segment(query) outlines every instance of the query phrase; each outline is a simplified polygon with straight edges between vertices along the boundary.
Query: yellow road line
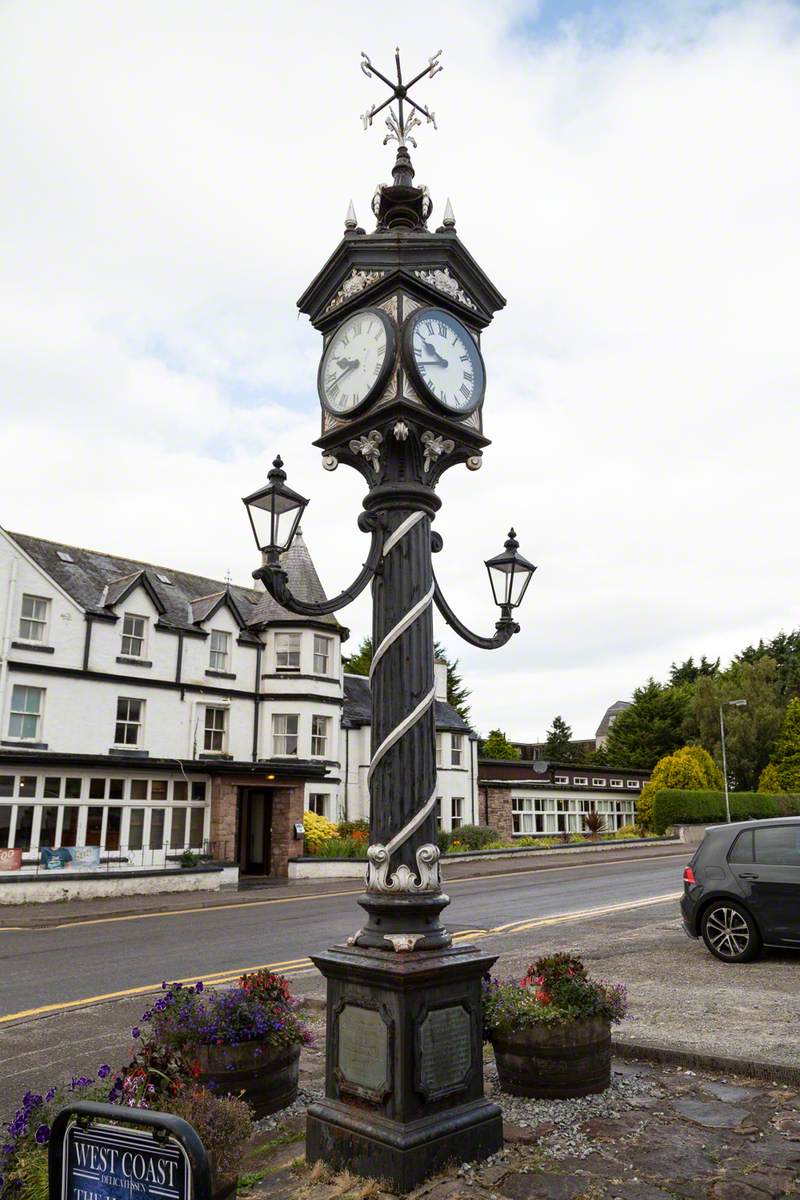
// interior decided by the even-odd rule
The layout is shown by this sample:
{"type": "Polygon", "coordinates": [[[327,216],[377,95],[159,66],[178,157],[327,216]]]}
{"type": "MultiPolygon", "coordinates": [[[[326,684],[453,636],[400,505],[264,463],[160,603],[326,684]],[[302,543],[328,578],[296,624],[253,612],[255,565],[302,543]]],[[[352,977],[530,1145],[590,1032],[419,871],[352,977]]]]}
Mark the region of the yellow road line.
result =
{"type": "MultiPolygon", "coordinates": [[[[58,930],[100,924],[174,917],[273,905],[280,905],[362,894],[363,886],[352,889],[271,899],[258,901],[248,901],[172,910],[82,919],[41,927],[22,927],[0,926],[0,934],[13,932],[42,933],[58,930]]],[[[686,856],[686,852],[682,850],[663,854],[634,856],[626,858],[548,867],[532,867],[481,875],[443,880],[443,888],[449,889],[456,885],[486,880],[511,878],[529,874],[540,875],[557,872],[583,870],[600,866],[653,861],[686,856]]]]}
{"type": "MultiPolygon", "coordinates": [[[[511,936],[539,927],[595,917],[615,912],[641,908],[677,899],[682,893],[676,892],[624,903],[552,915],[547,917],[527,919],[486,930],[460,930],[452,936],[454,941],[477,935],[482,937],[511,936]]],[[[88,1006],[98,1003],[161,991],[161,982],[70,1001],[55,1003],[0,1016],[0,1024],[88,1006]]],[[[259,964],[214,972],[194,972],[183,975],[187,979],[203,978],[205,982],[217,985],[236,981],[244,972],[263,969],[280,970],[291,976],[315,970],[309,958],[303,958],[268,964],[259,964]]]]}

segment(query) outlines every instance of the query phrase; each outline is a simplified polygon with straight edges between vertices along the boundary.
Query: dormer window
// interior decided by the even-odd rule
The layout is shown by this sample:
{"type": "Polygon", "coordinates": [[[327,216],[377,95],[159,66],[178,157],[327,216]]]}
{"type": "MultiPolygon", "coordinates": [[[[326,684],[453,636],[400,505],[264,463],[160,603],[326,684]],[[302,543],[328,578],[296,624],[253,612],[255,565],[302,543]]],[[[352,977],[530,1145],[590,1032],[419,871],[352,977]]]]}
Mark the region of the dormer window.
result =
{"type": "Polygon", "coordinates": [[[226,672],[228,668],[230,649],[230,633],[212,629],[210,637],[210,658],[209,665],[210,669],[215,671],[226,672]]]}
{"type": "Polygon", "coordinates": [[[139,658],[144,657],[145,640],[147,623],[147,617],[126,613],[123,619],[122,644],[121,652],[124,657],[139,658]]]}
{"type": "Polygon", "coordinates": [[[49,599],[25,594],[22,598],[19,629],[19,638],[26,641],[45,643],[46,637],[49,599]]]}
{"type": "Polygon", "coordinates": [[[275,637],[276,659],[276,670],[280,672],[300,672],[301,633],[276,633],[275,637]]]}

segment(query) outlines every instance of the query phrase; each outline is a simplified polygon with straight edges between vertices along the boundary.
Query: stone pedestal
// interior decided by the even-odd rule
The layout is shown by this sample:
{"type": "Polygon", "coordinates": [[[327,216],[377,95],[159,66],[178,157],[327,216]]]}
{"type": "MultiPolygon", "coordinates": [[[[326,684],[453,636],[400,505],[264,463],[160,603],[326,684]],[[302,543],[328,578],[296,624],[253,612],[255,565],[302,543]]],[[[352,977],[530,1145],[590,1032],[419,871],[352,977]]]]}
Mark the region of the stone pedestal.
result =
{"type": "Polygon", "coordinates": [[[395,1191],[407,1192],[449,1162],[484,1158],[502,1148],[501,1110],[484,1097],[480,982],[496,959],[470,946],[396,953],[367,947],[339,946],[312,958],[327,980],[327,1031],[326,1098],[308,1109],[306,1159],[388,1182],[395,1191]]]}

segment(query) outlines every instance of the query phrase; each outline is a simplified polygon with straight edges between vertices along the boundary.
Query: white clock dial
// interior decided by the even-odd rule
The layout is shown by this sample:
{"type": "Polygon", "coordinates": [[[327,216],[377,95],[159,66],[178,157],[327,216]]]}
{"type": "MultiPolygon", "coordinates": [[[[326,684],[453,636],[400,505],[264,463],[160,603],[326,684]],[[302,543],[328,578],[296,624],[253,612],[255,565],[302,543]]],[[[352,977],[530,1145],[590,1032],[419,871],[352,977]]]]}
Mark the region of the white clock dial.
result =
{"type": "Polygon", "coordinates": [[[359,312],[347,318],[332,336],[325,350],[319,371],[318,386],[322,403],[335,415],[346,415],[352,413],[383,386],[391,368],[394,355],[394,339],[391,324],[385,314],[378,310],[371,309],[359,312]]]}
{"type": "Polygon", "coordinates": [[[431,308],[420,310],[412,315],[406,334],[406,349],[418,381],[429,395],[451,412],[463,415],[470,413],[480,404],[484,394],[485,374],[482,359],[476,341],[459,320],[443,310],[431,308]]]}

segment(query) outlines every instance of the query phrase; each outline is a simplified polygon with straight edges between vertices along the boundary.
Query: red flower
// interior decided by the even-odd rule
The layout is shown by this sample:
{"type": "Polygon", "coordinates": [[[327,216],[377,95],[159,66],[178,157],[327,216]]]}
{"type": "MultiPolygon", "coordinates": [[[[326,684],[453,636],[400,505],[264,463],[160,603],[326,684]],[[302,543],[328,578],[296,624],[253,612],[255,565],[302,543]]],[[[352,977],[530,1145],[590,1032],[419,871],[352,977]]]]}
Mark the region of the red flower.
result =
{"type": "Polygon", "coordinates": [[[536,997],[539,1002],[544,1005],[549,1005],[552,1001],[552,996],[541,988],[536,992],[536,997]]]}

